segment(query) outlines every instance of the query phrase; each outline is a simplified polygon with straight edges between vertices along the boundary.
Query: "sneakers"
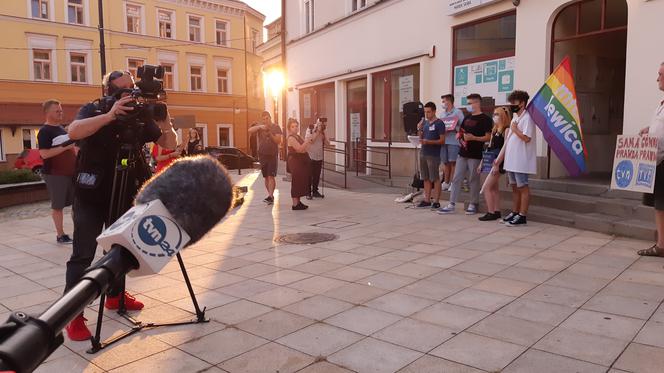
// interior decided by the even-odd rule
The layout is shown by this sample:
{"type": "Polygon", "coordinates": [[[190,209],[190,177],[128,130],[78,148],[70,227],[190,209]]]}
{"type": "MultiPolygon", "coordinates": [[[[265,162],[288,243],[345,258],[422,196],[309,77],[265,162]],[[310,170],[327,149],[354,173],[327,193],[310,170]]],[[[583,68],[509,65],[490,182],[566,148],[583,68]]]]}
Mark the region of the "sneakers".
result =
{"type": "MultiPolygon", "coordinates": [[[[128,293],[124,291],[124,299],[125,297],[124,303],[126,310],[132,311],[139,310],[143,309],[144,305],[143,303],[139,301],[128,293]]],[[[108,296],[105,303],[105,307],[110,310],[114,310],[119,309],[120,303],[120,299],[122,295],[114,297],[108,296]]]]}
{"type": "Polygon", "coordinates": [[[527,223],[527,217],[522,215],[518,214],[510,221],[509,221],[507,225],[513,227],[513,226],[526,225],[527,223]]]}
{"type": "Polygon", "coordinates": [[[65,327],[65,330],[70,340],[75,341],[84,341],[89,340],[92,336],[90,332],[85,323],[88,320],[83,317],[83,314],[80,314],[65,327]]]}
{"type": "Polygon", "coordinates": [[[518,214],[514,212],[510,212],[509,214],[502,219],[501,223],[506,224],[512,220],[518,214]]]}
{"type": "Polygon", "coordinates": [[[292,205],[292,210],[304,210],[308,209],[309,206],[302,204],[304,203],[299,202],[297,205],[293,206],[292,205]]]}
{"type": "Polygon", "coordinates": [[[500,212],[492,212],[494,213],[487,212],[486,214],[478,218],[479,221],[494,221],[500,219],[501,215],[500,212]]]}
{"type": "Polygon", "coordinates": [[[269,205],[272,205],[274,202],[274,198],[275,197],[269,196],[267,197],[262,201],[269,205]]]}
{"type": "Polygon", "coordinates": [[[448,191],[450,188],[451,184],[449,183],[443,182],[441,186],[441,190],[444,191],[448,191]]]}
{"type": "Polygon", "coordinates": [[[466,215],[473,215],[477,213],[477,207],[476,205],[471,203],[471,205],[470,203],[465,211],[466,215]]]}
{"type": "Polygon", "coordinates": [[[450,214],[455,212],[455,204],[453,203],[449,203],[447,206],[442,208],[438,210],[438,214],[450,214]]]}
{"type": "Polygon", "coordinates": [[[314,198],[324,198],[324,195],[323,195],[317,191],[315,191],[310,195],[314,198]]]}
{"type": "Polygon", "coordinates": [[[431,204],[431,209],[438,210],[436,209],[440,209],[441,206],[439,202],[435,202],[431,204]]]}
{"type": "Polygon", "coordinates": [[[431,207],[431,202],[429,202],[422,200],[417,206],[416,204],[416,208],[427,208],[431,207]]]}
{"type": "Polygon", "coordinates": [[[73,242],[73,240],[66,234],[62,234],[64,235],[58,236],[56,238],[56,242],[59,244],[72,244],[73,242]]]}

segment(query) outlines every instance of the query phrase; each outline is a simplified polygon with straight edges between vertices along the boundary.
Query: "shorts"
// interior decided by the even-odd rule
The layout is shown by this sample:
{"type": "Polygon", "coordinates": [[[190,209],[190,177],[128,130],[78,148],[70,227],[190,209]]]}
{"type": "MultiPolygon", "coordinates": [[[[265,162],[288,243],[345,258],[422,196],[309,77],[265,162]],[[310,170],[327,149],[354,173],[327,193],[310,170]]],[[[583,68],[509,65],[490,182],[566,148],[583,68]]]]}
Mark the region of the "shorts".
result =
{"type": "Polygon", "coordinates": [[[260,161],[262,175],[264,178],[269,176],[274,177],[277,175],[278,163],[277,155],[271,156],[273,155],[263,155],[259,156],[259,163],[260,161]]]}
{"type": "Polygon", "coordinates": [[[654,207],[658,211],[664,211],[664,162],[662,162],[657,166],[655,178],[654,193],[645,193],[643,196],[643,204],[647,206],[654,207]]]}
{"type": "Polygon", "coordinates": [[[436,181],[440,180],[439,172],[440,158],[433,156],[428,156],[420,155],[420,173],[422,180],[429,181],[436,181]]]}
{"type": "Polygon", "coordinates": [[[47,187],[48,192],[51,203],[51,208],[55,210],[61,210],[68,206],[72,205],[74,197],[74,185],[72,176],[68,176],[44,174],[42,175],[47,187]]]}
{"type": "Polygon", "coordinates": [[[529,174],[525,173],[515,172],[508,171],[507,174],[510,185],[516,185],[518,189],[523,187],[528,186],[528,184],[529,174]]]}
{"type": "Polygon", "coordinates": [[[456,162],[460,149],[459,145],[450,144],[446,144],[441,146],[440,156],[441,164],[445,164],[453,162],[456,162]]]}

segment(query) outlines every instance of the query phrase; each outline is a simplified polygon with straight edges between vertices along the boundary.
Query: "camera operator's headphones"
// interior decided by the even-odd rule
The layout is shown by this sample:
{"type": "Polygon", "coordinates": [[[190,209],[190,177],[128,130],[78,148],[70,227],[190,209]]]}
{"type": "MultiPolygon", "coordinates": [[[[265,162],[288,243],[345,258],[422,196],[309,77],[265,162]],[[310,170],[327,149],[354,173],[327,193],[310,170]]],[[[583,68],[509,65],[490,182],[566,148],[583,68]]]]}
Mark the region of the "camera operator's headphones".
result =
{"type": "Polygon", "coordinates": [[[132,77],[133,82],[133,77],[131,73],[127,71],[122,71],[118,70],[112,72],[105,76],[102,83],[107,96],[113,96],[122,90],[112,84],[113,81],[118,79],[126,75],[132,77]]]}

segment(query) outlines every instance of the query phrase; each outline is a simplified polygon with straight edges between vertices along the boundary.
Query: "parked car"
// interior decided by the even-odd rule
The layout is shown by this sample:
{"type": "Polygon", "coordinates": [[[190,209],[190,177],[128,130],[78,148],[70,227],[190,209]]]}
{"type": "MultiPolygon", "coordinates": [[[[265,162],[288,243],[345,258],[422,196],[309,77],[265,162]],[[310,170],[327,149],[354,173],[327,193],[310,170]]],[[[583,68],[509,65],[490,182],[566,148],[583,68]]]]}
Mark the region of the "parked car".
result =
{"type": "Polygon", "coordinates": [[[206,147],[204,153],[209,154],[225,166],[228,170],[241,169],[251,169],[257,167],[257,160],[236,147],[206,147]]]}
{"type": "Polygon", "coordinates": [[[14,167],[17,169],[29,169],[33,171],[36,175],[41,175],[43,166],[43,160],[41,157],[38,149],[26,149],[20,153],[15,162],[14,167]]]}

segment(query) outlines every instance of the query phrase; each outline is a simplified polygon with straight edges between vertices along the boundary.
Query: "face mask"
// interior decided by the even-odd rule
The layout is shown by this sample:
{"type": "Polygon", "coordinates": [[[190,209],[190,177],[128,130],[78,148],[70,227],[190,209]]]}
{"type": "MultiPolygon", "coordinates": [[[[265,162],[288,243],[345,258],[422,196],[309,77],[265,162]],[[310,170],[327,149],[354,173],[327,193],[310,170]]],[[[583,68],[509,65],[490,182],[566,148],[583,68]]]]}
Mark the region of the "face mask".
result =
{"type": "Polygon", "coordinates": [[[467,105],[466,109],[467,109],[468,112],[472,113],[474,111],[473,106],[474,105],[467,105]]]}
{"type": "Polygon", "coordinates": [[[442,109],[445,111],[449,110],[448,109],[448,105],[445,103],[442,104],[442,109]]]}
{"type": "Polygon", "coordinates": [[[497,124],[500,122],[500,116],[496,115],[494,115],[493,117],[493,121],[496,125],[497,124]]]}
{"type": "Polygon", "coordinates": [[[518,113],[520,111],[521,107],[520,105],[510,105],[512,113],[518,113]]]}

